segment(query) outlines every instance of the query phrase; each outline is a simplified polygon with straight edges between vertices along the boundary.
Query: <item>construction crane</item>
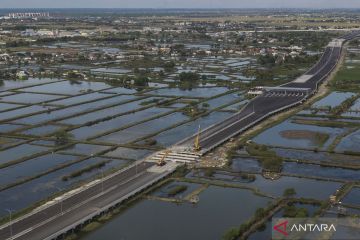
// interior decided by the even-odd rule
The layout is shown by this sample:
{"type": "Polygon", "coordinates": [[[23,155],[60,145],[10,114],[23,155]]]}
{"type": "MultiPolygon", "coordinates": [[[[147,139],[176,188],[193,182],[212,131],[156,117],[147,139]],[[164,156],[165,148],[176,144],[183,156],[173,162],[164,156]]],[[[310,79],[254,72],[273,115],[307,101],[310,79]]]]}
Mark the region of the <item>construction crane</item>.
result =
{"type": "Polygon", "coordinates": [[[172,152],[170,150],[166,150],[168,151],[165,151],[164,155],[162,157],[157,163],[158,166],[162,166],[166,165],[166,160],[165,162],[166,157],[172,152]]]}
{"type": "Polygon", "coordinates": [[[201,126],[199,124],[199,127],[197,135],[195,138],[194,147],[195,151],[199,151],[201,150],[200,141],[201,126]]]}

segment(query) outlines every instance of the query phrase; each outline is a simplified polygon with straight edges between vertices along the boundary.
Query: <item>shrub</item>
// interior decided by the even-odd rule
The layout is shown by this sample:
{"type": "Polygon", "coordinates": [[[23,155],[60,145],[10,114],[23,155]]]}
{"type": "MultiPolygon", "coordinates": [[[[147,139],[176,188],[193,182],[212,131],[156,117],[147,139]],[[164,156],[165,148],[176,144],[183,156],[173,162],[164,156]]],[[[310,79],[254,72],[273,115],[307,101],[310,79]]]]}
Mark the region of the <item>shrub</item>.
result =
{"type": "Polygon", "coordinates": [[[223,235],[222,240],[236,240],[238,238],[239,234],[239,229],[235,228],[230,228],[232,229],[227,230],[225,234],[223,235]]]}
{"type": "Polygon", "coordinates": [[[188,187],[185,185],[180,185],[176,186],[172,188],[167,192],[168,196],[172,197],[177,195],[178,194],[183,192],[187,190],[188,187]]]}
{"type": "Polygon", "coordinates": [[[207,177],[212,177],[213,176],[215,171],[213,170],[215,169],[209,168],[205,170],[204,175],[207,177]]]}
{"type": "Polygon", "coordinates": [[[60,145],[65,145],[69,143],[73,137],[73,135],[69,133],[64,130],[61,130],[55,133],[55,144],[59,146],[60,145]]]}
{"type": "Polygon", "coordinates": [[[284,190],[283,196],[286,197],[290,197],[296,195],[296,192],[294,188],[288,188],[284,190]]]}

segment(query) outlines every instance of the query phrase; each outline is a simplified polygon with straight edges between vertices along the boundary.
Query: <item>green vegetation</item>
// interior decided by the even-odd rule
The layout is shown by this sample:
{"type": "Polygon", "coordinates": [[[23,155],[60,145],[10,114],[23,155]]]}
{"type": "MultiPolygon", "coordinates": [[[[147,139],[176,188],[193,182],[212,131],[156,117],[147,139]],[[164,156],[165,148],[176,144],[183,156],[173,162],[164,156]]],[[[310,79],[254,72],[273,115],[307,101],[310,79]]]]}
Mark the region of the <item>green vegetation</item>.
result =
{"type": "Polygon", "coordinates": [[[178,77],[181,82],[187,81],[194,82],[199,81],[200,79],[200,75],[198,73],[190,72],[183,72],[181,73],[180,73],[178,77]]]}
{"type": "MultiPolygon", "coordinates": [[[[305,29],[304,18],[310,21],[312,26],[351,26],[357,23],[334,22],[325,17],[326,21],[303,15],[297,19],[296,15],[278,17],[238,16],[226,13],[225,29],[230,28],[248,30],[266,27],[272,24],[275,30],[287,29],[281,33],[263,33],[257,32],[244,34],[228,33],[224,42],[218,42],[217,30],[223,32],[224,27],[219,24],[221,17],[215,16],[215,22],[207,17],[199,22],[199,17],[194,22],[191,16],[186,16],[185,27],[174,23],[181,23],[182,14],[173,17],[165,16],[165,20],[156,15],[149,17],[142,15],[138,21],[135,17],[128,18],[137,23],[133,30],[126,18],[113,22],[108,16],[104,21],[96,22],[68,19],[66,26],[62,29],[60,22],[50,24],[46,21],[40,24],[44,29],[76,30],[76,35],[84,28],[97,34],[87,37],[66,38],[22,37],[20,32],[15,32],[14,36],[5,33],[3,40],[8,47],[17,47],[12,49],[4,49],[3,53],[10,53],[11,59],[2,61],[6,64],[4,69],[19,68],[28,65],[24,60],[35,61],[40,70],[28,73],[32,78],[36,72],[48,72],[60,78],[69,70],[61,70],[62,65],[81,65],[85,69],[98,68],[119,68],[130,71],[128,75],[120,71],[93,74],[88,70],[84,70],[85,74],[74,74],[70,72],[67,77],[74,88],[79,88],[78,84],[83,84],[79,93],[80,99],[88,99],[80,96],[84,93],[97,90],[98,86],[85,86],[84,81],[77,81],[84,76],[92,81],[106,81],[112,85],[130,88],[136,87],[137,93],[107,88],[98,92],[98,97],[104,97],[104,107],[111,109],[105,94],[109,96],[110,102],[116,102],[111,98],[120,95],[128,95],[142,101],[141,105],[146,106],[140,110],[131,109],[131,113],[145,109],[152,104],[164,106],[161,99],[141,100],[152,93],[148,87],[150,80],[152,86],[158,84],[157,88],[166,89],[167,84],[182,89],[191,89],[201,84],[223,86],[242,91],[253,85],[276,85],[294,78],[306,70],[308,65],[313,63],[319,57],[301,54],[302,50],[297,50],[290,56],[291,47],[297,45],[306,50],[313,48],[317,50],[326,45],[331,35],[326,32],[316,33],[295,33],[287,32],[288,29],[305,29]],[[190,49],[182,43],[209,44],[211,51],[190,49]],[[255,81],[250,83],[232,81],[240,77],[242,68],[246,76],[254,77],[255,81]],[[180,66],[184,69],[204,69],[196,73],[182,73],[177,76],[176,66],[180,66]],[[223,74],[231,79],[231,81],[212,79],[217,74],[223,74]],[[101,48],[119,48],[121,52],[109,54],[101,48]],[[242,61],[249,58],[250,64],[238,67],[236,61],[242,61]],[[156,31],[141,31],[147,26],[160,28],[160,32],[156,31]],[[209,26],[215,34],[205,34],[209,26]],[[76,44],[83,44],[89,48],[76,48],[76,44]],[[257,64],[253,64],[255,56],[259,56],[257,64]],[[262,49],[269,53],[262,57],[262,49]],[[205,71],[208,76],[198,74],[205,71]],[[127,31],[116,31],[123,28],[127,31]],[[25,57],[16,57],[23,54],[25,57]],[[243,57],[237,52],[242,52],[243,57]]],[[[90,127],[101,121],[105,126],[107,121],[123,115],[119,113],[115,115],[104,116],[100,119],[94,119],[98,109],[94,109],[90,122],[65,122],[60,119],[52,119],[49,123],[65,127],[51,138],[47,135],[35,136],[21,136],[22,128],[31,128],[26,125],[19,125],[20,131],[16,130],[13,136],[15,140],[23,140],[29,143],[43,142],[54,139],[59,148],[49,149],[48,153],[61,151],[68,146],[82,143],[106,145],[113,150],[120,145],[108,142],[106,139],[93,136],[87,139],[74,139],[69,131],[86,126],[90,127]]],[[[279,172],[283,159],[278,157],[275,152],[265,146],[248,146],[248,153],[252,152],[261,162],[263,168],[279,172]]],[[[207,102],[210,98],[189,95],[179,97],[184,102],[197,98],[202,100],[191,104],[182,111],[193,119],[213,111],[207,102]]],[[[231,183],[214,178],[210,179],[200,178],[201,181],[213,182],[224,187],[232,187],[248,189],[257,194],[273,198],[248,184],[231,183]]],[[[131,147],[139,142],[143,143],[143,149],[160,149],[161,146],[151,147],[157,145],[155,133],[121,147],[131,147]]],[[[108,161],[84,167],[63,177],[64,181],[74,178],[103,167],[108,161]]],[[[224,239],[235,239],[255,223],[252,219],[237,228],[232,228],[224,235],[224,239]]],[[[93,225],[85,227],[85,231],[92,230],[119,210],[130,206],[127,202],[102,216],[95,217],[93,225]]],[[[118,132],[130,126],[135,126],[150,119],[137,119],[115,129],[110,126],[104,133],[100,128],[94,129],[103,135],[118,132]]],[[[24,30],[37,27],[26,21],[21,26],[16,24],[17,20],[11,20],[13,24],[3,25],[5,32],[7,28],[24,30]]],[[[80,158],[50,170],[57,171],[77,162],[86,161],[90,156],[90,152],[80,158]]],[[[189,169],[182,165],[170,176],[173,181],[179,176],[183,177],[189,169]]],[[[254,219],[266,218],[271,215],[268,209],[261,208],[256,211],[254,219]]],[[[244,173],[227,172],[232,176],[255,180],[255,175],[244,173]]],[[[187,186],[178,186],[169,190],[169,195],[175,195],[186,190],[187,186]]],[[[52,112],[52,107],[67,108],[67,104],[55,106],[50,102],[44,104],[44,111],[52,112]]],[[[226,153],[229,165],[236,153],[236,149],[232,148],[226,153]]],[[[205,177],[213,177],[216,169],[205,169],[205,177]]],[[[58,97],[76,95],[65,91],[58,97]]],[[[73,101],[81,110],[82,100],[73,101]]],[[[94,98],[89,104],[97,105],[99,100],[94,98]]],[[[164,132],[178,125],[173,125],[163,130],[164,132]]],[[[106,149],[96,155],[107,154],[106,149]]],[[[166,114],[156,115],[159,119],[166,114]]],[[[3,146],[10,146],[5,140],[3,146]]],[[[10,120],[8,124],[18,124],[10,120]]],[[[121,107],[117,101],[115,107],[121,107]]],[[[44,172],[36,177],[48,174],[44,172]]],[[[209,94],[216,94],[216,89],[209,94]]],[[[35,156],[28,156],[26,161],[35,156]]],[[[321,140],[322,136],[314,136],[321,140]]],[[[79,112],[76,117],[84,114],[79,112]]],[[[180,109],[170,109],[176,112],[180,109]]],[[[291,192],[285,195],[293,196],[291,192]]],[[[34,123],[34,127],[41,124],[34,123]]],[[[167,91],[163,91],[165,97],[167,91]]],[[[171,104],[175,101],[167,101],[171,104]]]]}
{"type": "Polygon", "coordinates": [[[330,113],[334,116],[339,116],[343,113],[347,111],[355,102],[359,97],[360,95],[355,95],[347,99],[338,106],[335,107],[330,110],[330,113]]]}
{"type": "Polygon", "coordinates": [[[72,80],[81,79],[83,79],[84,75],[78,72],[74,71],[70,71],[67,73],[67,77],[72,80]]]}
{"type": "Polygon", "coordinates": [[[205,102],[205,103],[202,104],[202,107],[205,108],[209,108],[210,106],[210,104],[209,104],[205,102]]]}
{"type": "Polygon", "coordinates": [[[137,76],[134,80],[134,85],[136,86],[145,87],[143,86],[148,86],[149,80],[149,78],[145,76],[137,76]]]}
{"type": "Polygon", "coordinates": [[[77,234],[73,233],[69,234],[69,235],[65,237],[65,240],[77,240],[79,238],[77,234]]]}
{"type": "Polygon", "coordinates": [[[333,80],[332,82],[331,80],[330,86],[333,90],[342,91],[360,92],[359,78],[360,74],[360,66],[359,61],[360,57],[359,54],[349,53],[347,53],[346,59],[347,61],[340,69],[336,74],[333,80]]]}
{"type": "Polygon", "coordinates": [[[272,86],[276,86],[294,79],[300,76],[307,69],[319,59],[318,55],[311,56],[305,54],[301,54],[297,56],[274,56],[271,54],[267,54],[265,55],[260,55],[257,59],[258,64],[264,67],[260,68],[246,68],[241,72],[245,77],[256,79],[249,84],[249,87],[252,87],[261,85],[272,86]]]}
{"type": "Polygon", "coordinates": [[[228,240],[237,239],[241,236],[247,231],[256,223],[260,221],[264,218],[268,216],[280,203],[278,202],[279,203],[272,204],[266,208],[267,209],[261,208],[257,209],[253,217],[249,220],[242,224],[237,228],[232,228],[225,232],[222,239],[224,240],[228,240]]]}
{"type": "Polygon", "coordinates": [[[282,167],[283,161],[283,159],[278,157],[274,158],[267,158],[265,159],[261,162],[262,164],[263,169],[267,171],[278,172],[280,172],[282,167]]]}
{"type": "Polygon", "coordinates": [[[173,197],[187,190],[188,187],[185,185],[179,185],[177,186],[176,186],[170,189],[167,193],[169,197],[173,197]]]}
{"type": "Polygon", "coordinates": [[[258,208],[255,213],[255,218],[257,219],[261,219],[265,217],[267,213],[266,212],[264,208],[258,208]]]}
{"type": "Polygon", "coordinates": [[[258,158],[261,162],[263,169],[269,171],[277,172],[281,171],[283,160],[282,158],[277,156],[275,152],[271,150],[266,146],[265,145],[261,145],[254,143],[252,143],[247,145],[246,149],[249,154],[258,157],[258,158]]]}
{"type": "Polygon", "coordinates": [[[198,86],[201,79],[202,79],[200,75],[200,74],[193,72],[183,72],[179,74],[178,77],[179,82],[177,83],[177,87],[181,89],[182,90],[190,90],[198,86]]]}
{"type": "Polygon", "coordinates": [[[235,228],[234,226],[234,228],[230,228],[230,229],[226,231],[222,238],[222,240],[237,240],[239,235],[240,235],[240,231],[239,228],[235,228]]]}
{"type": "Polygon", "coordinates": [[[248,144],[246,147],[247,152],[251,155],[262,157],[275,157],[277,156],[275,152],[275,151],[270,150],[266,145],[263,145],[257,144],[253,142],[253,143],[248,144]]]}
{"type": "Polygon", "coordinates": [[[207,109],[205,108],[200,107],[197,103],[198,102],[192,102],[191,104],[182,109],[183,114],[184,114],[189,117],[194,118],[207,112],[207,109]]]}
{"type": "Polygon", "coordinates": [[[360,124],[356,122],[348,122],[340,121],[322,120],[303,119],[292,119],[291,122],[298,124],[306,125],[310,125],[324,127],[341,128],[345,128],[360,127],[360,124]]]}
{"type": "Polygon", "coordinates": [[[181,177],[185,176],[188,172],[188,168],[184,165],[179,166],[177,167],[175,172],[171,175],[174,177],[181,177]]]}
{"type": "Polygon", "coordinates": [[[213,177],[213,176],[215,172],[216,171],[212,168],[207,168],[204,172],[204,176],[207,177],[213,177]]]}
{"type": "Polygon", "coordinates": [[[144,145],[147,146],[155,146],[157,144],[157,140],[155,139],[149,138],[151,139],[147,139],[144,141],[144,145]]]}
{"type": "Polygon", "coordinates": [[[67,181],[73,178],[79,177],[80,176],[86,173],[91,172],[96,169],[99,169],[103,167],[108,163],[112,161],[108,160],[107,161],[103,161],[99,163],[88,166],[87,167],[71,173],[67,175],[62,177],[63,182],[64,181],[67,181]]]}
{"type": "Polygon", "coordinates": [[[296,195],[296,192],[294,188],[288,188],[284,190],[283,196],[287,198],[292,197],[296,195]]]}
{"type": "Polygon", "coordinates": [[[159,103],[164,99],[158,98],[154,98],[156,99],[153,99],[141,102],[140,105],[145,106],[153,104],[157,104],[159,103]]]}
{"type": "Polygon", "coordinates": [[[276,57],[270,54],[265,54],[267,55],[260,55],[257,60],[258,63],[262,65],[269,66],[274,66],[276,62],[276,57]]]}
{"type": "Polygon", "coordinates": [[[315,142],[316,142],[318,146],[322,147],[328,140],[330,137],[330,135],[326,133],[322,133],[318,132],[315,135],[315,142]]]}
{"type": "Polygon", "coordinates": [[[338,145],[342,140],[343,139],[347,136],[351,134],[357,130],[359,128],[348,128],[346,129],[345,129],[343,133],[342,133],[337,136],[336,137],[328,147],[328,152],[334,153],[336,148],[338,145]]]}
{"type": "Polygon", "coordinates": [[[84,227],[82,229],[83,232],[89,232],[93,231],[98,228],[101,227],[101,223],[100,223],[96,221],[95,221],[93,222],[92,222],[88,224],[84,227]]]}
{"type": "Polygon", "coordinates": [[[237,145],[237,146],[232,147],[227,150],[226,153],[227,166],[231,166],[232,164],[232,160],[236,154],[237,149],[241,148],[242,147],[241,145],[237,145]]]}
{"type": "Polygon", "coordinates": [[[284,209],[283,217],[294,218],[305,218],[309,216],[308,210],[305,208],[298,208],[294,205],[291,204],[287,206],[284,209]]]}
{"type": "Polygon", "coordinates": [[[283,131],[280,133],[282,137],[289,139],[304,139],[312,141],[315,144],[320,147],[321,147],[327,142],[330,137],[331,136],[327,133],[318,132],[307,130],[285,130],[287,131],[283,131]]]}
{"type": "Polygon", "coordinates": [[[360,152],[348,151],[344,151],[344,154],[349,155],[356,156],[360,156],[360,152]]]}
{"type": "Polygon", "coordinates": [[[252,182],[256,180],[256,175],[252,174],[242,173],[241,172],[240,177],[245,180],[249,180],[249,182],[252,182]]]}
{"type": "Polygon", "coordinates": [[[2,145],[4,145],[8,143],[9,141],[7,139],[0,137],[0,147],[1,149],[2,145]]]}
{"type": "Polygon", "coordinates": [[[359,79],[360,73],[360,66],[356,66],[356,67],[350,69],[345,66],[340,69],[336,75],[334,80],[331,82],[330,86],[335,90],[358,92],[360,91],[359,79]]]}
{"type": "Polygon", "coordinates": [[[163,66],[166,72],[170,72],[173,71],[176,65],[174,61],[172,61],[168,62],[164,63],[164,64],[163,66]]]}
{"type": "Polygon", "coordinates": [[[66,144],[70,143],[72,138],[73,138],[73,136],[72,134],[65,131],[66,130],[61,130],[57,132],[56,132],[54,136],[55,136],[55,144],[58,146],[66,145],[66,144]]]}

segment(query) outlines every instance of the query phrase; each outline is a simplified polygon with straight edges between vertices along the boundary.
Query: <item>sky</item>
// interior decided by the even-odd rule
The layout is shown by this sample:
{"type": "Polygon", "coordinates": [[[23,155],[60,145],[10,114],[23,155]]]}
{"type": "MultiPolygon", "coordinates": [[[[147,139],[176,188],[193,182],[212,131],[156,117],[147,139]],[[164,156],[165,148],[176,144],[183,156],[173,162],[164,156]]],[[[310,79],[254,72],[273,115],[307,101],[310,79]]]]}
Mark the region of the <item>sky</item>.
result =
{"type": "Polygon", "coordinates": [[[0,0],[0,8],[360,8],[360,0],[0,0]]]}

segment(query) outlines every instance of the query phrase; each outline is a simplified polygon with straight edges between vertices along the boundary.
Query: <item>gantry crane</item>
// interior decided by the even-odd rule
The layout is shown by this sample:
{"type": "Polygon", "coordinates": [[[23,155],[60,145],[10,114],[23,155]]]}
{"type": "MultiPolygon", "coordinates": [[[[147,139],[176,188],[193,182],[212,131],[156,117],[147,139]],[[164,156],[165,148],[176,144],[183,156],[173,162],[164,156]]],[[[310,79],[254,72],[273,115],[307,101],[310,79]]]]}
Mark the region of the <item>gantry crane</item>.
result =
{"type": "Polygon", "coordinates": [[[165,160],[167,156],[171,153],[171,150],[166,150],[168,151],[165,151],[164,155],[162,157],[157,163],[158,166],[162,166],[166,165],[166,161],[165,160]]]}
{"type": "Polygon", "coordinates": [[[194,147],[195,151],[199,151],[201,150],[200,139],[201,127],[199,124],[199,127],[197,135],[195,138],[194,147]]]}

